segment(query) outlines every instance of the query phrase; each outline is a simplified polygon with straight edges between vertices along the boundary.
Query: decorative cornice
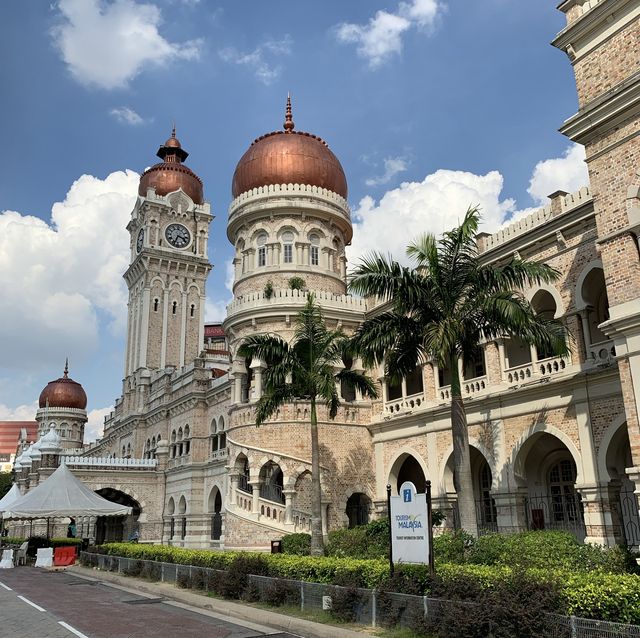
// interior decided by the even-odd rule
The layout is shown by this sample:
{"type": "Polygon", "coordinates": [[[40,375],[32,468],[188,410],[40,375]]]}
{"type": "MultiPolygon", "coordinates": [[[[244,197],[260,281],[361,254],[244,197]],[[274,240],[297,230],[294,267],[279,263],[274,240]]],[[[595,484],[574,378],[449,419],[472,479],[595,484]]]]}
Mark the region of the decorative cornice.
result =
{"type": "Polygon", "coordinates": [[[585,144],[595,137],[600,136],[610,131],[629,119],[640,114],[640,73],[639,71],[603,95],[585,106],[575,115],[566,121],[559,130],[572,140],[581,144],[585,144]]]}

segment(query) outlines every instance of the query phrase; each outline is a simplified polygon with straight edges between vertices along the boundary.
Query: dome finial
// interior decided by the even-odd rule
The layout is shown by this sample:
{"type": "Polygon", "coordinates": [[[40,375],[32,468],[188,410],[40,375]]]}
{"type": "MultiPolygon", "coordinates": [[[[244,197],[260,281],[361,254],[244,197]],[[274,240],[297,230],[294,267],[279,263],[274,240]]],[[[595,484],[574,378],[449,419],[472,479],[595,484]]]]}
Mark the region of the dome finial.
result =
{"type": "Polygon", "coordinates": [[[176,138],[176,130],[175,121],[173,121],[172,124],[172,129],[171,138],[176,138]]]}
{"type": "Polygon", "coordinates": [[[65,361],[65,366],[63,376],[64,379],[68,378],[68,356],[65,361]]]}
{"type": "Polygon", "coordinates": [[[288,92],[287,98],[285,119],[284,126],[285,132],[290,132],[294,129],[295,125],[292,118],[292,110],[290,94],[288,92]]]}

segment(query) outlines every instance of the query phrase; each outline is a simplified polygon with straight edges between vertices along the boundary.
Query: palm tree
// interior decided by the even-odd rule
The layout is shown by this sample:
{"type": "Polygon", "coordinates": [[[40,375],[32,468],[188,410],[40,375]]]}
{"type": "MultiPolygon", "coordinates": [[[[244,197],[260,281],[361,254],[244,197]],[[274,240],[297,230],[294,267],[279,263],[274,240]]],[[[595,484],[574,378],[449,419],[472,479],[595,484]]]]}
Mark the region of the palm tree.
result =
{"type": "Polygon", "coordinates": [[[326,404],[330,418],[334,420],[340,403],[336,383],[341,382],[359,391],[365,396],[376,399],[377,393],[373,380],[364,374],[348,369],[336,373],[336,367],[349,352],[350,339],[341,330],[330,330],[326,325],[320,308],[313,295],[309,293],[305,306],[296,317],[294,334],[291,344],[276,335],[256,335],[248,337],[239,350],[239,356],[259,359],[267,365],[263,378],[265,392],[256,404],[256,424],[259,425],[271,417],[280,406],[295,399],[301,399],[310,401],[310,418],[312,481],[311,555],[322,555],[324,546],[322,533],[320,465],[318,437],[317,406],[318,402],[326,404]]]}
{"type": "Polygon", "coordinates": [[[560,355],[567,353],[564,327],[559,322],[537,316],[530,304],[519,291],[527,286],[556,280],[559,273],[547,265],[515,258],[504,265],[483,265],[479,258],[475,239],[480,217],[477,206],[468,210],[462,223],[438,240],[431,234],[424,234],[407,247],[407,254],[417,263],[415,268],[402,266],[388,257],[375,253],[363,259],[350,277],[349,290],[362,295],[375,296],[390,303],[389,309],[365,321],[354,336],[355,345],[362,353],[367,368],[384,362],[386,376],[395,383],[414,370],[418,364],[431,360],[442,368],[448,367],[451,375],[451,424],[453,441],[454,483],[457,494],[461,528],[476,536],[477,528],[470,463],[469,439],[458,364],[459,357],[466,363],[472,361],[481,341],[507,336],[517,337],[527,343],[560,355]]]}

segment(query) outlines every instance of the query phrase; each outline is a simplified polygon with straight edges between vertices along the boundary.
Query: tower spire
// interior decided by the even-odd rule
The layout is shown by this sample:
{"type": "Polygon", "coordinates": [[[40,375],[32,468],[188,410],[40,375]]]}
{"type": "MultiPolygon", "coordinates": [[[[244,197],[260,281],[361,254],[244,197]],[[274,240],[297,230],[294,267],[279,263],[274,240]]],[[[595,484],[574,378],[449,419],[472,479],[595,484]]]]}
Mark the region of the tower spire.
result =
{"type": "Polygon", "coordinates": [[[64,378],[68,378],[68,356],[65,361],[65,362],[64,375],[63,373],[64,378]]]}
{"type": "Polygon", "coordinates": [[[286,132],[290,132],[294,129],[295,125],[293,121],[292,114],[292,110],[290,94],[288,92],[287,97],[286,110],[285,117],[284,128],[286,132]]]}

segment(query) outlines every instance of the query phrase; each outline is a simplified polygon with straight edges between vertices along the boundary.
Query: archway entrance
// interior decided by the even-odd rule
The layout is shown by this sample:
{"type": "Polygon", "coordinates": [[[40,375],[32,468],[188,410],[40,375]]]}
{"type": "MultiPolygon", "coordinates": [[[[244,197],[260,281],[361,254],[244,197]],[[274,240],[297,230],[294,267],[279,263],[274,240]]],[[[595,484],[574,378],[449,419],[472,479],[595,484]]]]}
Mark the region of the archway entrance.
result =
{"type": "Polygon", "coordinates": [[[626,423],[623,423],[612,437],[606,452],[606,462],[607,470],[611,478],[608,488],[616,542],[623,543],[634,548],[640,546],[640,521],[637,498],[635,492],[635,484],[631,481],[626,473],[626,468],[633,467],[629,438],[626,423]]]}
{"type": "Polygon", "coordinates": [[[111,542],[120,542],[128,540],[137,528],[137,522],[141,512],[141,508],[138,502],[128,495],[118,490],[111,488],[103,488],[95,492],[107,500],[112,502],[131,507],[132,509],[132,514],[127,516],[105,517],[97,517],[96,524],[96,544],[111,542]]]}
{"type": "Polygon", "coordinates": [[[426,478],[420,464],[415,457],[407,453],[398,458],[393,467],[391,472],[390,483],[396,487],[396,492],[399,493],[401,485],[407,481],[412,482],[415,486],[418,493],[424,493],[426,489],[426,478]]]}
{"type": "Polygon", "coordinates": [[[351,495],[347,501],[346,508],[346,513],[349,520],[349,528],[367,524],[369,521],[369,517],[371,502],[367,495],[363,493],[358,492],[351,495]]]}
{"type": "Polygon", "coordinates": [[[570,531],[582,542],[586,536],[583,508],[580,497],[575,488],[577,472],[576,464],[567,446],[557,436],[544,432],[539,432],[532,435],[523,445],[517,456],[515,464],[516,475],[528,489],[525,504],[526,524],[528,529],[550,529],[570,531]]]}
{"type": "Polygon", "coordinates": [[[212,512],[211,521],[211,540],[217,541],[220,540],[222,533],[222,498],[220,490],[216,487],[214,487],[211,492],[209,498],[209,511],[212,512]]]}

